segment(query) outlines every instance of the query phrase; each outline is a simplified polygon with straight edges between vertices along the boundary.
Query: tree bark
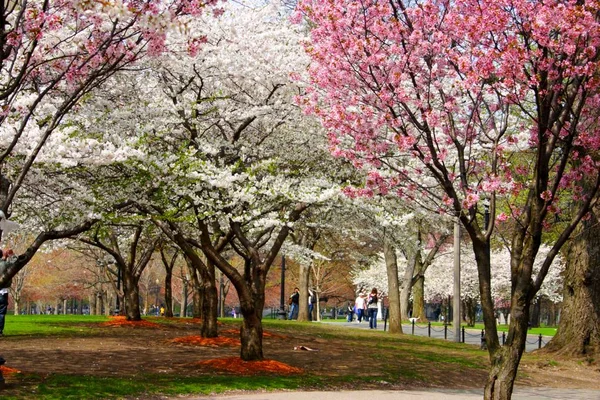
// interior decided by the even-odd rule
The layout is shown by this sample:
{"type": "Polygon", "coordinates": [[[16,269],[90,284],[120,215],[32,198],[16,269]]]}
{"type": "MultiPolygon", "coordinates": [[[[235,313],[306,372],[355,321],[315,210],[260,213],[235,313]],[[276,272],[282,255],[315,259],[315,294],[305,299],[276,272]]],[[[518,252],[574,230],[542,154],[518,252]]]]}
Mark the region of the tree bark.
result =
{"type": "Polygon", "coordinates": [[[416,279],[412,289],[413,297],[413,316],[421,318],[423,322],[427,322],[425,321],[426,316],[424,296],[424,275],[417,275],[416,279]]]}
{"type": "MultiPolygon", "coordinates": [[[[257,314],[262,312],[262,308],[256,311],[255,307],[245,307],[242,304],[241,309],[243,317],[243,323],[240,331],[241,349],[241,358],[245,361],[252,361],[261,360],[265,357],[263,355],[262,344],[263,332],[261,316],[257,314]]],[[[242,302],[244,305],[246,302],[242,302]]]]}
{"type": "MultiPolygon", "coordinates": [[[[484,398],[487,400],[510,400],[512,395],[514,383],[521,357],[525,348],[528,323],[529,319],[529,303],[525,301],[526,295],[525,290],[517,290],[512,299],[511,315],[513,316],[506,341],[506,345],[501,347],[494,345],[490,351],[491,366],[484,392],[484,398]]],[[[488,339],[489,335],[485,338],[488,339]]]]}
{"type": "Polygon", "coordinates": [[[218,336],[217,323],[218,297],[218,291],[216,286],[215,273],[215,265],[209,260],[206,264],[206,276],[202,276],[202,281],[204,298],[202,304],[202,314],[201,337],[213,338],[218,336]]]}
{"type": "Polygon", "coordinates": [[[595,209],[590,219],[582,223],[576,232],[574,240],[567,252],[567,264],[564,279],[563,300],[561,316],[557,333],[543,350],[562,355],[579,357],[584,355],[595,357],[600,353],[600,231],[597,209],[595,209]]]}
{"type": "MultiPolygon", "coordinates": [[[[395,248],[388,237],[384,233],[384,255],[386,266],[386,270],[388,281],[389,314],[389,333],[403,333],[401,323],[402,319],[401,310],[401,302],[399,289],[398,270],[396,252],[395,248]]],[[[412,272],[410,272],[409,283],[412,278],[412,272]]]]}
{"type": "MultiPolygon", "coordinates": [[[[413,287],[413,276],[415,269],[415,260],[409,260],[404,275],[402,282],[400,286],[400,316],[401,320],[408,320],[410,311],[410,297],[413,287]]],[[[389,270],[388,272],[388,280],[389,278],[389,270]]],[[[413,317],[415,314],[413,311],[413,317]]]]}
{"type": "Polygon", "coordinates": [[[123,288],[124,294],[123,298],[124,302],[125,314],[127,320],[134,321],[141,321],[140,303],[139,300],[139,288],[137,279],[128,271],[123,271],[123,288]]]}
{"type": "Polygon", "coordinates": [[[298,321],[309,321],[309,308],[308,304],[309,298],[309,285],[310,277],[311,265],[306,265],[302,262],[299,267],[299,277],[298,286],[300,295],[299,302],[298,321]]]}

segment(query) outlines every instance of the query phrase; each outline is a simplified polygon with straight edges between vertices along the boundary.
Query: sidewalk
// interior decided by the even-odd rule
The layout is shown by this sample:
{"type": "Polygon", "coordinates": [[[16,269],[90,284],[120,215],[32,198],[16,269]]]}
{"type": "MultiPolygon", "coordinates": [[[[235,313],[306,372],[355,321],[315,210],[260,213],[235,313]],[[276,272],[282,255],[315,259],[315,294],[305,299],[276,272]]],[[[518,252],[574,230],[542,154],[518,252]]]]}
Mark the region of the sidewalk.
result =
{"type": "MultiPolygon", "coordinates": [[[[447,332],[447,338],[444,339],[445,336],[443,327],[435,326],[431,326],[431,332],[429,332],[426,323],[415,324],[414,334],[418,336],[427,336],[431,333],[430,337],[443,340],[454,341],[454,331],[449,328],[447,332]]],[[[368,322],[364,321],[360,324],[356,322],[347,322],[327,320],[322,320],[321,323],[360,329],[369,329],[369,325],[368,322]]],[[[465,343],[469,344],[480,345],[481,343],[481,330],[469,329],[465,329],[465,343]]],[[[528,352],[538,349],[538,345],[539,335],[527,335],[526,350],[528,352]]],[[[403,332],[408,335],[412,335],[412,326],[409,324],[402,324],[403,332]]],[[[550,341],[551,337],[542,336],[542,348],[550,341]]],[[[384,321],[377,321],[377,330],[383,331],[384,326],[384,321]]],[[[499,331],[499,340],[502,334],[499,331]]]]}
{"type": "MultiPolygon", "coordinates": [[[[483,390],[440,390],[398,391],[375,390],[364,391],[300,392],[265,392],[248,394],[220,395],[196,397],[186,397],[185,400],[310,400],[314,399],[323,400],[363,400],[367,399],[386,400],[478,400],[483,398],[483,390]]],[[[600,400],[600,390],[559,389],[549,388],[516,388],[511,399],[518,400],[600,400]]]]}

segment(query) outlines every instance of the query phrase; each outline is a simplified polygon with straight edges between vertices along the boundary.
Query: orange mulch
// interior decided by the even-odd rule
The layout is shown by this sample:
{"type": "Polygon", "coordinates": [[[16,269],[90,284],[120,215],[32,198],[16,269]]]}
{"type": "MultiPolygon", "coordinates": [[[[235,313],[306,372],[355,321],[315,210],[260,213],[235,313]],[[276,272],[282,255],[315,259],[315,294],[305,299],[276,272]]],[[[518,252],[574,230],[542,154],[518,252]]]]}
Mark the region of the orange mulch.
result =
{"type": "Polygon", "coordinates": [[[125,316],[110,316],[108,321],[100,324],[101,326],[122,327],[135,327],[154,328],[158,328],[162,326],[157,323],[141,320],[143,321],[128,321],[125,316]]]}
{"type": "Polygon", "coordinates": [[[4,366],[0,366],[0,372],[4,375],[8,375],[21,373],[22,372],[16,369],[4,366]]]}
{"type": "Polygon", "coordinates": [[[285,375],[292,374],[303,373],[303,370],[299,368],[293,367],[287,364],[273,360],[249,361],[244,361],[238,357],[226,358],[212,359],[196,363],[196,365],[205,366],[209,366],[216,369],[243,375],[253,375],[267,372],[285,375]]]}
{"type": "Polygon", "coordinates": [[[200,336],[194,335],[174,339],[169,342],[173,343],[194,345],[201,346],[213,347],[228,346],[240,346],[241,344],[239,340],[225,337],[205,338],[200,336]]]}
{"type": "Polygon", "coordinates": [[[221,334],[229,334],[238,335],[240,334],[240,330],[238,329],[230,329],[226,330],[220,331],[221,334]]]}

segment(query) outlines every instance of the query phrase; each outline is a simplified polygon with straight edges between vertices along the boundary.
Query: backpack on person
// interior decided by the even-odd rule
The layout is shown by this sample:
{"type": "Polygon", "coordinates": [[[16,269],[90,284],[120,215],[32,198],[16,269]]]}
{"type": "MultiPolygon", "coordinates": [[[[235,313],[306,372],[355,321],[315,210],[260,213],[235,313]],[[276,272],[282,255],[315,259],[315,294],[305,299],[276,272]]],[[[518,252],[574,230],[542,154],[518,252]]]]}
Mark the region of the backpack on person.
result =
{"type": "Polygon", "coordinates": [[[374,296],[370,296],[368,301],[368,305],[370,305],[377,304],[378,300],[377,296],[376,295],[374,296]]]}

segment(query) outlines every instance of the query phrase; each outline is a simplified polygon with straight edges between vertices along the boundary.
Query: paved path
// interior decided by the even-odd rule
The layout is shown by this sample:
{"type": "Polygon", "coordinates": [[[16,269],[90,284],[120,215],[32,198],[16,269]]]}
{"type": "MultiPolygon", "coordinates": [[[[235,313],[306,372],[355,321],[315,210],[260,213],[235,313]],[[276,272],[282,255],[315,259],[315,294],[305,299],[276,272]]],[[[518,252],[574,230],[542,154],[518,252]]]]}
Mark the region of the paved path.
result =
{"type": "MultiPolygon", "coordinates": [[[[444,328],[440,326],[432,326],[430,333],[426,323],[422,324],[415,324],[414,333],[415,335],[424,336],[429,336],[433,338],[444,339],[451,341],[454,341],[454,332],[450,326],[445,334],[444,328]]],[[[473,329],[465,329],[465,343],[477,345],[481,345],[481,331],[473,329]]],[[[364,321],[362,323],[352,322],[338,322],[323,320],[322,323],[334,324],[337,326],[343,326],[360,329],[369,329],[369,323],[364,321]]],[[[527,339],[526,350],[528,352],[539,348],[539,335],[528,335],[527,339]]],[[[413,333],[412,325],[408,324],[403,324],[402,327],[404,333],[409,334],[413,333]]],[[[542,336],[542,347],[550,341],[551,337],[542,336]]],[[[378,321],[377,326],[377,330],[383,330],[384,326],[383,321],[378,321]]],[[[501,336],[499,338],[501,341],[501,336]]]]}
{"type": "MultiPolygon", "coordinates": [[[[248,394],[220,395],[197,397],[185,397],[186,400],[311,400],[363,400],[367,399],[382,400],[481,400],[483,396],[483,390],[430,390],[408,391],[396,391],[370,390],[368,391],[343,391],[321,392],[314,391],[308,392],[295,391],[291,392],[265,392],[248,394]]],[[[545,388],[516,388],[513,394],[512,400],[600,400],[600,390],[551,389],[545,388]]]]}

